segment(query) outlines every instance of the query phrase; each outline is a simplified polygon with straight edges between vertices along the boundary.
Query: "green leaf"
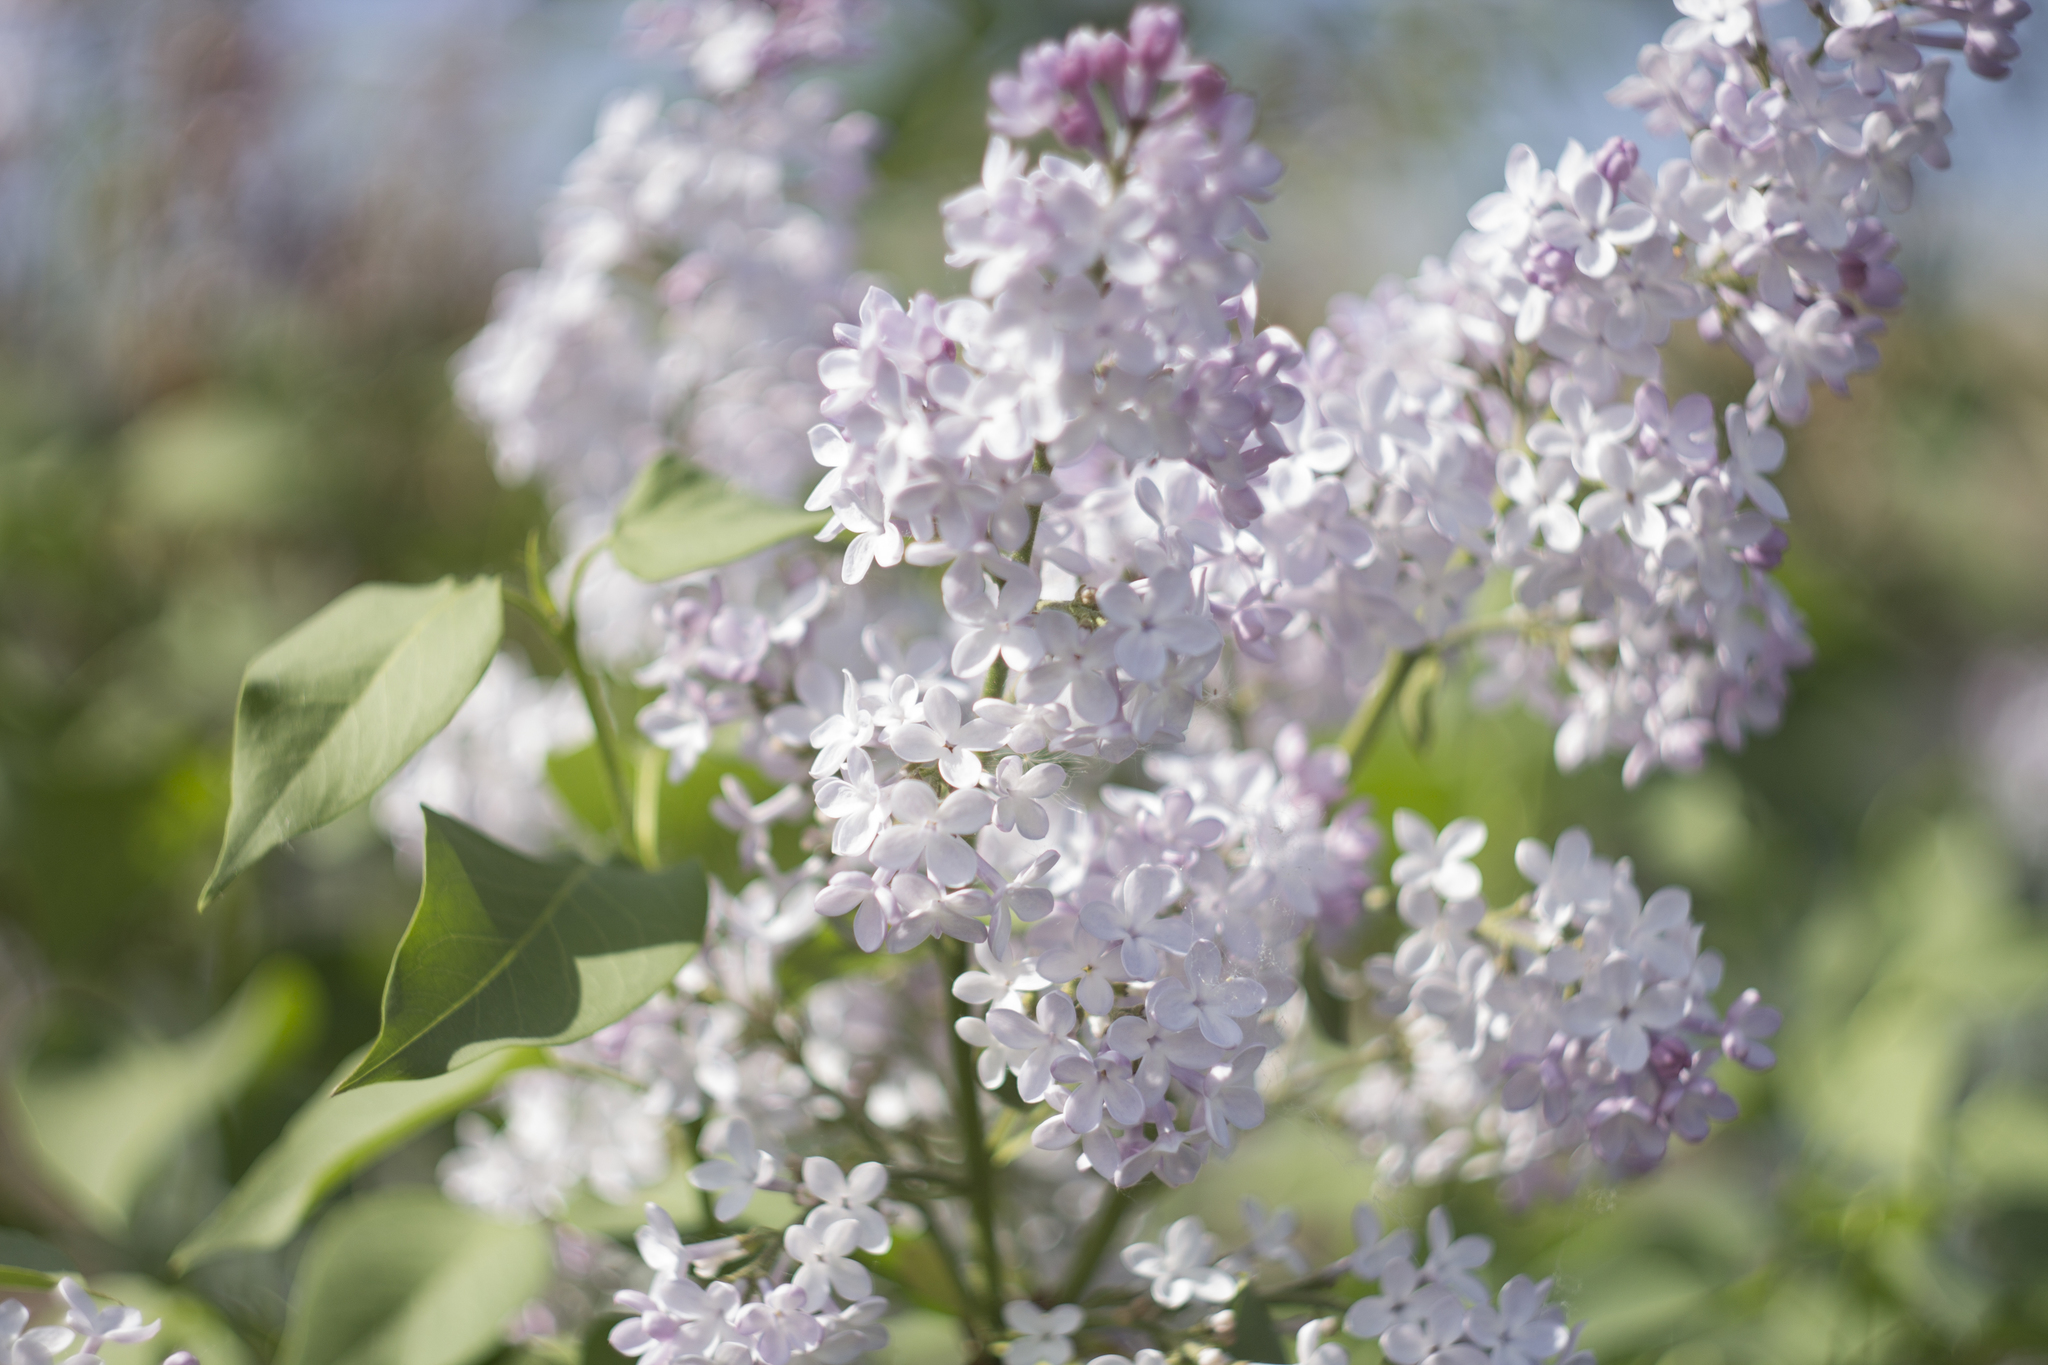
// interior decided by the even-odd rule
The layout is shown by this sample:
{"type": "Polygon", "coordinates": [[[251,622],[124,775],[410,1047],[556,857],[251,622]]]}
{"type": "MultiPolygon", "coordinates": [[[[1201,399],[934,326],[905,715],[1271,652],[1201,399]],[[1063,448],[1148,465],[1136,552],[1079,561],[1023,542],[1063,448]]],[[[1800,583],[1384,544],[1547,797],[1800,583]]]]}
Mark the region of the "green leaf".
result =
{"type": "Polygon", "coordinates": [[[540,862],[503,847],[468,825],[426,809],[425,871],[421,899],[393,961],[385,992],[382,1028],[366,1058],[340,1086],[343,1092],[371,1082],[429,1078],[507,1045],[559,1045],[587,1036],[636,1008],[672,979],[702,940],[708,905],[705,877],[694,862],[654,873],[569,859],[540,862]]]}
{"type": "Polygon", "coordinates": [[[31,1292],[46,1292],[55,1288],[60,1277],[54,1274],[18,1266],[0,1264],[0,1290],[21,1290],[31,1292]]]}
{"type": "Polygon", "coordinates": [[[644,581],[659,582],[736,560],[797,536],[814,534],[828,522],[828,515],[784,507],[750,494],[672,456],[663,456],[645,469],[629,491],[615,520],[610,548],[620,565],[644,581]]]}
{"type": "Polygon", "coordinates": [[[489,665],[503,636],[501,588],[494,579],[444,580],[421,586],[363,585],[344,594],[252,660],[244,674],[235,723],[229,813],[220,857],[200,896],[202,909],[270,848],[336,818],[369,797],[454,715],[489,665]]]}
{"type": "Polygon", "coordinates": [[[1239,1293],[1233,1304],[1235,1320],[1234,1354],[1239,1360],[1284,1365],[1285,1353],[1266,1302],[1248,1286],[1239,1293]]]}
{"type": "Polygon", "coordinates": [[[631,1359],[620,1354],[609,1343],[609,1331],[619,1322],[625,1320],[621,1315],[610,1313],[593,1320],[585,1330],[581,1358],[582,1365],[623,1365],[631,1359]]]}
{"type": "Polygon", "coordinates": [[[970,1312],[945,1264],[943,1253],[927,1235],[915,1234],[895,1237],[889,1251],[878,1255],[861,1253],[856,1256],[876,1273],[900,1287],[908,1298],[922,1307],[954,1317],[965,1317],[970,1312]]]}
{"type": "Polygon", "coordinates": [[[312,1238],[296,1275],[276,1365],[468,1365],[501,1347],[505,1325],[523,1304],[543,1289],[553,1273],[549,1236],[542,1225],[507,1225],[451,1204],[430,1190],[397,1188],[353,1200],[326,1219],[312,1238]]]}
{"type": "Polygon", "coordinates": [[[1329,985],[1323,957],[1311,935],[1304,943],[1302,953],[1301,978],[1311,1018],[1325,1037],[1341,1046],[1349,1044],[1350,1028],[1350,1004],[1334,992],[1329,985]]]}
{"type": "Polygon", "coordinates": [[[12,1228],[0,1228],[0,1284],[8,1273],[25,1274],[53,1279],[63,1274],[78,1274],[76,1267],[66,1254],[56,1247],[28,1233],[12,1228]]]}
{"type": "Polygon", "coordinates": [[[309,968],[291,959],[275,959],[258,968],[227,1008],[200,1029],[176,1042],[138,1041],[119,1048],[103,1062],[61,1074],[33,1071],[19,1083],[19,1099],[44,1169],[56,1191],[104,1233],[121,1233],[138,1197],[182,1141],[272,1065],[295,1052],[315,1034],[320,1007],[319,985],[309,968]]]}
{"type": "Polygon", "coordinates": [[[138,1345],[104,1344],[97,1353],[107,1365],[157,1365],[179,1349],[189,1351],[206,1365],[255,1365],[255,1356],[219,1312],[200,1299],[139,1275],[95,1276],[89,1286],[94,1293],[140,1310],[145,1320],[160,1320],[163,1325],[157,1337],[138,1345]]]}
{"type": "Polygon", "coordinates": [[[292,1238],[316,1204],[347,1177],[419,1133],[483,1098],[506,1073],[543,1060],[538,1050],[504,1051],[432,1079],[399,1081],[337,1095],[329,1092],[362,1062],[366,1048],[343,1062],[319,1093],[295,1115],[282,1134],[213,1213],[177,1248],[169,1263],[181,1275],[195,1265],[230,1251],[270,1249],[292,1238]]]}

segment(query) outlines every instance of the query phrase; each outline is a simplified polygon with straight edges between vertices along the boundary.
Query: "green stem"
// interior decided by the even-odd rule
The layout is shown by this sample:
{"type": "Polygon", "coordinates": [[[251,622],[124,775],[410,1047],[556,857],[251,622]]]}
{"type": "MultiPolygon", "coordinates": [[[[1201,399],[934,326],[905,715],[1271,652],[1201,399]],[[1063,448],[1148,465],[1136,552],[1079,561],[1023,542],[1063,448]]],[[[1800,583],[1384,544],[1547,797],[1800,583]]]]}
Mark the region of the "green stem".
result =
{"type": "MultiPolygon", "coordinates": [[[[968,1014],[968,1005],[948,992],[948,1037],[954,1072],[955,1102],[967,1169],[967,1191],[976,1227],[979,1255],[983,1267],[987,1296],[985,1308],[990,1324],[998,1320],[1004,1284],[1003,1268],[997,1240],[994,1172],[980,1105],[980,1089],[972,1049],[953,1026],[968,1014]]],[[[964,944],[943,939],[941,947],[948,977],[955,979],[967,970],[964,944]]]]}
{"type": "Polygon", "coordinates": [[[574,614],[563,616],[545,593],[545,583],[532,563],[529,576],[539,595],[530,597],[506,586],[502,591],[505,602],[529,616],[538,625],[574,679],[590,713],[607,779],[607,789],[614,817],[614,827],[622,846],[643,866],[652,869],[657,863],[635,839],[635,808],[625,776],[617,730],[598,683],[582,659],[577,642],[574,614]]]}
{"type": "Polygon", "coordinates": [[[658,748],[648,747],[642,751],[639,762],[633,816],[633,835],[640,862],[651,870],[660,866],[660,806],[664,781],[664,755],[658,748]]]}
{"type": "Polygon", "coordinates": [[[1427,647],[1419,647],[1390,656],[1374,686],[1362,700],[1339,740],[1340,746],[1349,754],[1354,777],[1364,768],[1366,760],[1402,686],[1417,663],[1429,651],[1427,647]]]}
{"type": "MultiPolygon", "coordinates": [[[[701,1221],[704,1227],[715,1232],[720,1225],[715,1212],[715,1195],[710,1191],[699,1187],[697,1190],[701,1221]]],[[[703,1133],[708,1121],[701,1117],[689,1123],[687,1129],[690,1157],[693,1163],[699,1160],[703,1133]]]]}
{"type": "Polygon", "coordinates": [[[615,818],[615,827],[621,843],[643,866],[652,867],[633,838],[634,804],[626,781],[619,740],[610,711],[597,681],[585,665],[574,642],[574,619],[566,621],[560,638],[566,662],[592,717],[615,818]]]}
{"type": "Polygon", "coordinates": [[[1124,1219],[1155,1186],[1148,1182],[1128,1189],[1111,1187],[1104,1197],[1089,1226],[1055,1302],[1060,1303],[1077,1303],[1085,1292],[1124,1219]]]}

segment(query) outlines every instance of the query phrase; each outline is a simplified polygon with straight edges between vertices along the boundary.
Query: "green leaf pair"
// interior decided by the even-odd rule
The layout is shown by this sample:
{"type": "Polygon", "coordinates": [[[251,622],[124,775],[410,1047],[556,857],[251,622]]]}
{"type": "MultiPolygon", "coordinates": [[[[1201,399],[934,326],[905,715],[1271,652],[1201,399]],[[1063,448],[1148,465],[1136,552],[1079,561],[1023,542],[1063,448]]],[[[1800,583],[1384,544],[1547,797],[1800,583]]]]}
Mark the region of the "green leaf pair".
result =
{"type": "Polygon", "coordinates": [[[175,1253],[179,1270],[229,1251],[275,1247],[291,1237],[323,1195],[392,1147],[483,1097],[506,1072],[543,1060],[533,1047],[573,1042],[625,1016],[673,979],[702,939],[708,908],[707,883],[694,863],[656,873],[571,860],[538,861],[504,848],[462,823],[428,810],[424,883],[420,903],[392,963],[379,1036],[366,1052],[344,1064],[333,1079],[333,1093],[314,1098],[226,1200],[175,1253]]]}
{"type": "MultiPolygon", "coordinates": [[[[337,818],[373,795],[423,745],[449,723],[482,676],[504,640],[504,594],[494,577],[411,586],[370,584],[351,589],[256,657],[245,671],[236,712],[229,816],[220,856],[198,899],[202,909],[271,848],[337,818]]],[[[821,528],[828,518],[772,504],[668,455],[645,468],[622,504],[607,544],[622,567],[646,581],[659,582],[723,564],[821,528]]]]}

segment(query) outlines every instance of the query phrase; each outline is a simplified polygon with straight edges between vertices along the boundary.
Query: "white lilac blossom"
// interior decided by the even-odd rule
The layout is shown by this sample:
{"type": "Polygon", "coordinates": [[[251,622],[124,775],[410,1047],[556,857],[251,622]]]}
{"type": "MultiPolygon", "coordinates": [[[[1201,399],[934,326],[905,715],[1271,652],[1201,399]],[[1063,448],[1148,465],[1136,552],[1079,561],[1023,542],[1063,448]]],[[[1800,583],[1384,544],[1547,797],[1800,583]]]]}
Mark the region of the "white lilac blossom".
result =
{"type": "MultiPolygon", "coordinates": [[[[650,88],[616,96],[601,112],[594,142],[575,162],[545,216],[541,261],[501,283],[491,321],[456,361],[456,396],[488,433],[501,479],[538,484],[557,508],[557,535],[573,557],[600,541],[616,501],[647,462],[669,449],[763,494],[788,499],[809,486],[811,464],[804,433],[821,395],[816,361],[853,299],[851,215],[864,191],[875,123],[865,114],[843,113],[834,87],[807,74],[853,50],[863,7],[848,0],[645,0],[628,18],[635,48],[682,78],[680,98],[650,88]]],[[[589,649],[616,663],[645,653],[651,591],[603,559],[578,585],[579,618],[589,649]]]]}
{"type": "Polygon", "coordinates": [[[671,102],[650,91],[620,96],[601,115],[595,142],[576,162],[546,216],[543,259],[536,270],[507,279],[490,325],[457,362],[457,394],[491,433],[500,472],[512,479],[538,478],[572,523],[600,517],[652,453],[680,444],[696,461],[764,491],[791,494],[808,458],[800,426],[789,417],[816,402],[815,359],[829,335],[850,270],[851,241],[845,221],[864,184],[871,120],[839,113],[830,86],[793,81],[804,66],[844,55],[847,5],[671,0],[636,6],[632,23],[640,50],[689,76],[690,93],[671,102]]]}
{"type": "Polygon", "coordinates": [[[1505,188],[1472,208],[1470,231],[1416,277],[1335,302],[1293,377],[1309,400],[1290,442],[1306,478],[1277,461],[1259,492],[1268,503],[1328,498],[1317,523],[1376,553],[1300,567],[1283,552],[1264,571],[1289,583],[1272,601],[1293,611],[1286,674],[1312,690],[1332,668],[1359,689],[1389,654],[1449,640],[1464,629],[1485,570],[1511,578],[1515,606],[1480,644],[1484,701],[1521,700],[1557,725],[1557,760],[1568,768],[1618,750],[1631,783],[1658,766],[1696,767],[1710,741],[1732,746],[1780,717],[1789,673],[1812,653],[1797,613],[1770,575],[1786,547],[1786,505],[1769,478],[1784,457],[1780,426],[1803,420],[1815,381],[1838,390],[1877,360],[1873,339],[1903,290],[1882,216],[1911,202],[1914,163],[1947,166],[1946,61],[1923,59],[1922,49],[1961,49],[1979,75],[2006,75],[2028,5],[1837,2],[1826,9],[1819,49],[1765,31],[1760,7],[1700,0],[1611,96],[1645,113],[1651,132],[1688,138],[1689,154],[1652,168],[1626,138],[1590,150],[1571,142],[1553,168],[1524,146],[1509,154],[1505,188]],[[1705,396],[1666,394],[1658,348],[1682,321],[1734,347],[1755,369],[1748,401],[1717,420],[1705,396]]]}
{"type": "Polygon", "coordinates": [[[637,1191],[658,1182],[668,1173],[669,1157],[666,1124],[638,1090],[603,1078],[585,1078],[550,1069],[516,1072],[497,1092],[504,1123],[495,1129],[478,1114],[465,1114],[457,1123],[458,1145],[441,1160],[440,1177],[449,1196],[514,1220],[562,1215],[572,1192],[584,1185],[615,1203],[631,1203],[637,1191]]]}
{"type": "MultiPolygon", "coordinates": [[[[1119,1241],[1128,1189],[1193,1182],[1279,1106],[1329,1105],[1390,1183],[1500,1178],[1512,1196],[1644,1172],[1735,1113],[1715,1066],[1769,1067],[1779,1015],[1751,990],[1717,1006],[1722,968],[1676,887],[1645,895],[1579,831],[1515,850],[1528,892],[1490,906],[1478,865],[1486,827],[1396,812],[1382,889],[1383,832],[1353,780],[1390,693],[1425,655],[1472,648],[1485,701],[1520,699],[1552,720],[1564,766],[1623,751],[1629,783],[1774,722],[1806,638],[1772,571],[1786,547],[1783,426],[1873,358],[1874,312],[1901,297],[1880,217],[1911,194],[1913,162],[1946,163],[1943,46],[1996,75],[2024,5],[1837,3],[1818,59],[1758,32],[1760,6],[1696,0],[1615,97],[1689,143],[1687,157],[1653,168],[1622,138],[1544,163],[1523,147],[1446,258],[1332,309],[1305,347],[1259,321],[1252,240],[1280,167],[1252,138],[1252,103],[1190,50],[1173,10],[1142,5],[1123,34],[1080,29],[995,79],[982,180],[942,206],[951,263],[971,272],[964,297],[865,295],[848,315],[843,242],[775,281],[768,239],[797,221],[825,232],[859,159],[787,72],[844,48],[856,24],[829,0],[704,0],[643,9],[637,32],[692,73],[698,95],[668,114],[624,107],[571,181],[548,260],[473,350],[465,391],[494,424],[501,469],[544,473],[566,545],[584,544],[638,463],[663,446],[831,518],[821,537],[697,574],[660,594],[659,647],[607,662],[659,694],[637,716],[645,775],[683,780],[715,754],[730,766],[701,822],[722,853],[700,952],[654,1000],[501,1091],[502,1128],[468,1116],[443,1175],[450,1195],[513,1217],[554,1216],[576,1185],[625,1202],[693,1152],[687,1234],[657,1207],[639,1241],[653,1283],[623,1295],[613,1345],[654,1365],[845,1362],[883,1343],[888,1251],[909,1229],[949,1273],[975,1348],[1022,1361],[1151,1361],[1230,1346],[1230,1301],[1277,1266],[1321,1297],[1347,1273],[1373,1286],[1339,1320],[1398,1363],[1585,1361],[1544,1283],[1479,1279],[1491,1248],[1431,1216],[1423,1244],[1360,1213],[1357,1251],[1315,1273],[1287,1213],[1250,1206],[1235,1248],[1192,1219],[1119,1241]],[[1663,388],[1659,347],[1687,321],[1751,359],[1756,388],[1731,408],[1663,388]],[[808,366],[747,443],[721,445],[704,415],[808,366]],[[1323,990],[1379,1005],[1378,1039],[1331,1055],[1323,990]],[[1352,974],[1331,966],[1387,911],[1388,951],[1352,974]],[[1329,701],[1366,692],[1354,736],[1318,744],[1329,701]],[[558,327],[522,299],[545,288],[589,306],[558,327]],[[661,279],[660,307],[625,306],[646,278],[661,279]],[[1510,608],[1474,616],[1489,576],[1510,608]]],[[[1290,1321],[1301,1365],[1332,1365],[1338,1320],[1290,1321]]]]}

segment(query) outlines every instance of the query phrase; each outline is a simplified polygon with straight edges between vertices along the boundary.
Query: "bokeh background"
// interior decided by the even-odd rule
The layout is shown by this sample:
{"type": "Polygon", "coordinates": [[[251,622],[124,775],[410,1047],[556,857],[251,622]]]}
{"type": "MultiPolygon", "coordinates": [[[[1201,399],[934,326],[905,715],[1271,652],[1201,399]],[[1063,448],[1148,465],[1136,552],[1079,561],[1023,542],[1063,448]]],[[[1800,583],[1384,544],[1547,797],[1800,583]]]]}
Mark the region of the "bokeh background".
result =
{"type": "MultiPolygon", "coordinates": [[[[481,324],[497,277],[535,257],[534,215],[611,88],[660,80],[616,49],[617,0],[0,0],[0,1063],[32,1102],[66,1104],[65,1076],[118,1074],[120,1102],[84,1112],[120,1231],[27,1155],[17,1111],[0,1105],[0,1262],[55,1250],[84,1268],[174,1282],[163,1261],[341,1057],[373,1034],[385,967],[416,894],[364,817],[351,817],[273,857],[203,918],[191,909],[226,815],[229,726],[239,670],[256,650],[352,582],[509,568],[545,511],[532,493],[501,487],[448,390],[448,358],[481,324]],[[267,1021],[264,1048],[197,1031],[232,1000],[267,1021]]],[[[2033,51],[2003,86],[1957,78],[1955,170],[1926,180],[1901,233],[1911,294],[1884,341],[1884,365],[1794,435],[1786,480],[1794,544],[1784,572],[1820,646],[1778,734],[1624,793],[1615,764],[1561,778],[1541,726],[1517,715],[1476,715],[1448,688],[1425,729],[1396,735],[1366,777],[1379,806],[1489,820],[1488,877],[1510,885],[1513,840],[1585,824],[1602,848],[1632,854],[1645,887],[1683,881],[1731,971],[1787,1010],[1778,1071],[1740,1080],[1743,1120],[1648,1180],[1506,1209],[1482,1186],[1395,1192],[1411,1216],[1438,1199],[1501,1243],[1500,1266],[1554,1275],[1603,1362],[2048,1361],[2048,285],[2048,99],[2033,51]]],[[[1662,0],[1207,0],[1190,6],[1196,38],[1263,99],[1264,135],[1290,163],[1264,249],[1267,309],[1305,336],[1333,290],[1362,290],[1449,242],[1517,139],[1553,158],[1563,140],[1634,130],[1601,96],[1672,17],[1662,0]]],[[[896,287],[958,288],[942,265],[936,201],[976,176],[985,78],[1029,41],[1127,8],[1049,0],[896,0],[883,41],[845,85],[889,130],[864,223],[866,264],[896,287]]],[[[1212,1226],[1234,1228],[1237,1192],[1294,1202],[1334,1251],[1372,1170],[1338,1132],[1274,1125],[1202,1187],[1212,1226]]],[[[290,1255],[209,1266],[166,1298],[216,1365],[268,1359],[283,1313],[290,1255]]],[[[1726,354],[1679,346],[1684,379],[1726,397],[1748,382],[1726,354]]],[[[439,1133],[358,1178],[358,1187],[430,1179],[439,1133]]],[[[898,1359],[947,1358],[907,1340],[898,1359]]]]}

